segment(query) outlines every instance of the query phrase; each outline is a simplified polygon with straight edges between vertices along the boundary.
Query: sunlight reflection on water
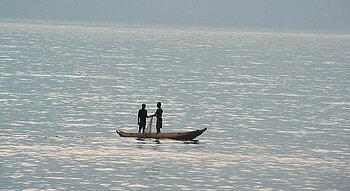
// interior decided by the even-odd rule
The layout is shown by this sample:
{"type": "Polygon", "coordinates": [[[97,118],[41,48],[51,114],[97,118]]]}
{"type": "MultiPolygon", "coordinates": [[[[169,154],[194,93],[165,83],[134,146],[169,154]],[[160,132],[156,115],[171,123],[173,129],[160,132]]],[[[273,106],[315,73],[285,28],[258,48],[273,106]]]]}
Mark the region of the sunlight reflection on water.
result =
{"type": "Polygon", "coordinates": [[[0,22],[0,102],[1,106],[0,151],[1,189],[10,190],[215,190],[348,190],[350,173],[349,155],[350,83],[350,52],[346,50],[350,45],[350,36],[333,34],[325,35],[308,35],[301,33],[270,33],[231,31],[208,31],[135,28],[116,26],[97,26],[0,22]],[[166,140],[140,140],[121,138],[115,133],[116,128],[134,132],[137,128],[137,111],[142,103],[146,103],[149,114],[155,112],[157,101],[162,101],[164,112],[164,131],[184,131],[207,127],[208,131],[201,135],[197,144],[166,140]]]}

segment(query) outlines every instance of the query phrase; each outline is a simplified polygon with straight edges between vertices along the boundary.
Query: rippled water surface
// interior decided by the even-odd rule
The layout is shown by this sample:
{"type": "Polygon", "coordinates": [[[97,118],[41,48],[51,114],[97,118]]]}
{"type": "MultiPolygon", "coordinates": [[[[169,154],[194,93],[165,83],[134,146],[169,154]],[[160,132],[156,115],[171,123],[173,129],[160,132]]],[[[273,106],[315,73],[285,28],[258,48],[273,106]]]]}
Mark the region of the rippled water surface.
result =
{"type": "Polygon", "coordinates": [[[121,26],[111,25],[0,22],[0,190],[345,190],[350,189],[350,35],[333,34],[252,32],[208,29],[203,30],[121,26]],[[163,131],[184,131],[208,127],[207,131],[199,137],[197,143],[166,140],[138,140],[131,138],[121,138],[115,132],[116,128],[132,132],[137,131],[137,110],[146,102],[149,113],[154,113],[158,101],[163,102],[164,118],[163,131]]]}

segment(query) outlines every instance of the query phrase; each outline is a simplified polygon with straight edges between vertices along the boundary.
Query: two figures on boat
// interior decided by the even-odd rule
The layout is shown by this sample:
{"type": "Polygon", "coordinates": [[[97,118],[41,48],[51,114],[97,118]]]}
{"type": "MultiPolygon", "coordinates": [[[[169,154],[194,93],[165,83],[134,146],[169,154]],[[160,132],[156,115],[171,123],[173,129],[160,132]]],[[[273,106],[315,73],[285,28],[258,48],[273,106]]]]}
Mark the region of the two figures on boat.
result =
{"type": "Polygon", "coordinates": [[[142,108],[138,111],[138,121],[139,129],[138,133],[143,133],[145,132],[146,122],[146,118],[153,117],[155,116],[157,118],[156,125],[157,133],[161,133],[162,123],[162,117],[163,111],[161,107],[161,102],[158,102],[157,104],[157,108],[158,108],[155,113],[155,114],[149,116],[147,115],[146,104],[142,104],[142,108]]]}

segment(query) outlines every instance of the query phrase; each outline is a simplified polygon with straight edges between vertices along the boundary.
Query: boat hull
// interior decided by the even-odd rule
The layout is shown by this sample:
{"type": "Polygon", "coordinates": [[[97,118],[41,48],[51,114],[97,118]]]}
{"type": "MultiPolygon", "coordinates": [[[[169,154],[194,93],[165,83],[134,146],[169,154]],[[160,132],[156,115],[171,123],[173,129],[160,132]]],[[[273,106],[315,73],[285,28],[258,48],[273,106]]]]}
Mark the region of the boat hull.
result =
{"type": "Polygon", "coordinates": [[[188,140],[192,140],[200,135],[205,131],[208,129],[206,128],[203,129],[194,131],[182,132],[161,133],[128,133],[121,131],[115,131],[122,137],[127,137],[146,138],[165,139],[183,140],[184,141],[188,140]]]}

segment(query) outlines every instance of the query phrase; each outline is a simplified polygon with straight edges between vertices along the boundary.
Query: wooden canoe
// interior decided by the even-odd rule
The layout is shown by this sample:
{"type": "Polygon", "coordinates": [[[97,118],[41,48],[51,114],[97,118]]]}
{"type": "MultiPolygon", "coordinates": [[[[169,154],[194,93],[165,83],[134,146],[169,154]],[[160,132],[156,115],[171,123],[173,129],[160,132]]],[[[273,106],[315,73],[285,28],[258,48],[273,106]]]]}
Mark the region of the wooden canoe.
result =
{"type": "Polygon", "coordinates": [[[119,130],[115,131],[122,137],[127,137],[146,138],[165,139],[170,139],[186,141],[188,140],[192,140],[200,135],[205,131],[208,129],[206,128],[203,129],[194,131],[182,132],[177,132],[159,133],[127,133],[120,130],[118,131],[119,130]]]}

